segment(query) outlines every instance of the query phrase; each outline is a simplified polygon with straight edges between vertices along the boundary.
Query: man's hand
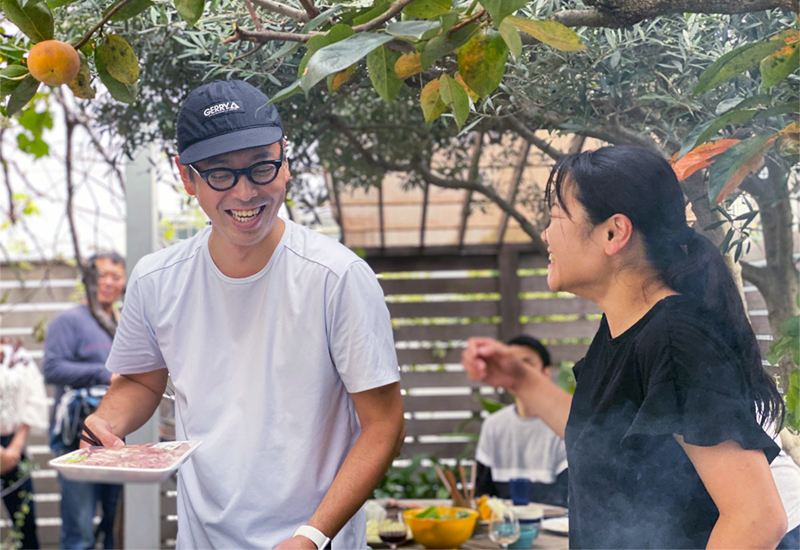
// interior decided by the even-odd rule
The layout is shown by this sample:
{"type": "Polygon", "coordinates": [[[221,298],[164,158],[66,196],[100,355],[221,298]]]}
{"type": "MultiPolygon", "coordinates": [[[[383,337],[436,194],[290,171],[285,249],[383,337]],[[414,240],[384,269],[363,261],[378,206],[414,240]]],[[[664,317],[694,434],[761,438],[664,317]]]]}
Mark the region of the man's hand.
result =
{"type": "Polygon", "coordinates": [[[277,550],[285,549],[286,550],[294,549],[317,550],[315,543],[306,537],[301,535],[299,535],[283,541],[274,548],[277,550]]]}
{"type": "Polygon", "coordinates": [[[526,377],[533,369],[527,369],[513,354],[510,347],[490,338],[477,337],[468,339],[467,347],[462,354],[462,363],[469,378],[496,387],[503,387],[515,394],[518,387],[524,383],[526,377]]]}
{"type": "MultiPolygon", "coordinates": [[[[100,440],[104,447],[109,447],[124,446],[124,442],[112,432],[110,423],[94,414],[92,414],[85,419],[84,423],[100,440]]],[[[88,443],[82,440],[80,447],[84,448],[91,447],[88,443]]]]}
{"type": "Polygon", "coordinates": [[[21,454],[16,450],[9,448],[0,448],[0,474],[5,474],[15,469],[21,459],[21,454]]]}

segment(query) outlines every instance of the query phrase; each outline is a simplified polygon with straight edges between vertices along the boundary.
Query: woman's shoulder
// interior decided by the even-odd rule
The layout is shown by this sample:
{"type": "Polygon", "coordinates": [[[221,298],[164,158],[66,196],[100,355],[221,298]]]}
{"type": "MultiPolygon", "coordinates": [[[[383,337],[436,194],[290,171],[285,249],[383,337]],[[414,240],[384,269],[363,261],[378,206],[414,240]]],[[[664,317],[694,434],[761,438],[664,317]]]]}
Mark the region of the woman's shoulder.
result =
{"type": "Polygon", "coordinates": [[[728,377],[732,373],[740,370],[729,368],[739,363],[740,359],[726,340],[724,324],[713,316],[699,301],[683,296],[674,296],[667,299],[639,334],[636,343],[637,357],[642,364],[655,371],[662,377],[673,377],[679,380],[708,380],[718,376],[728,377]]]}

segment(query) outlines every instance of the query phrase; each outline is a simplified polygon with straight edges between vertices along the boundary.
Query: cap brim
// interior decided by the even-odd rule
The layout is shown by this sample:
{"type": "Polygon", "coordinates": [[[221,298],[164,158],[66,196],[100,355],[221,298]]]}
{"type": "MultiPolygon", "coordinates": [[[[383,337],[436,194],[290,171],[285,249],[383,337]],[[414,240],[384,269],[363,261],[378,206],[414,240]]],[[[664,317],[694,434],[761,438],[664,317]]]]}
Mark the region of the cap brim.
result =
{"type": "Polygon", "coordinates": [[[179,156],[179,162],[184,165],[222,154],[249,148],[269,145],[278,141],[283,137],[282,129],[278,127],[265,127],[260,127],[241,130],[214,137],[194,144],[186,148],[179,156]]]}

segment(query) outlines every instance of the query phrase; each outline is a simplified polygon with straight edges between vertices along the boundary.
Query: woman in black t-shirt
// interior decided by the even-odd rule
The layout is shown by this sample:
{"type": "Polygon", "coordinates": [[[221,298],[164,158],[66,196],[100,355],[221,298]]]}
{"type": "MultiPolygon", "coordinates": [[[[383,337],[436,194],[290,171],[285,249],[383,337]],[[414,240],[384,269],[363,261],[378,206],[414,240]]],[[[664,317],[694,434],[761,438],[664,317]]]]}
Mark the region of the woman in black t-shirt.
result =
{"type": "Polygon", "coordinates": [[[563,157],[554,168],[547,188],[552,220],[542,235],[550,254],[547,283],[552,291],[568,291],[596,302],[605,314],[585,358],[574,367],[578,388],[572,397],[539,373],[521,366],[505,345],[487,338],[471,338],[461,360],[471,378],[506,388],[566,440],[569,467],[570,547],[580,548],[775,548],[786,531],[786,516],[768,466],[779,450],[762,426],[782,422],[784,407],[773,381],[762,369],[759,350],[734,281],[715,245],[687,226],[683,194],[670,164],[654,153],[630,147],[610,147],[563,157]]]}

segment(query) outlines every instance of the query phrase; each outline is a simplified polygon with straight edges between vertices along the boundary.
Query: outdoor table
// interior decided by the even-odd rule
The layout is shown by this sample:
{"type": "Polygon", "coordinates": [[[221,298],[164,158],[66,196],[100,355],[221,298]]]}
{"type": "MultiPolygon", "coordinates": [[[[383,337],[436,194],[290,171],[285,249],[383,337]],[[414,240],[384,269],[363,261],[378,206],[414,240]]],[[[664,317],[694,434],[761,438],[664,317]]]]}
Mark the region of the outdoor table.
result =
{"type": "MultiPolygon", "coordinates": [[[[552,533],[541,530],[530,548],[535,549],[562,550],[569,548],[569,541],[567,536],[552,533]]],[[[475,529],[479,532],[466,542],[460,546],[461,549],[470,550],[496,550],[500,548],[500,545],[492,541],[485,530],[475,529]]],[[[448,506],[452,505],[452,500],[434,499],[405,499],[396,501],[402,505],[416,504],[424,508],[432,505],[439,506],[448,506]]],[[[398,550],[412,550],[425,549],[425,547],[415,541],[411,542],[398,547],[398,550]]],[[[542,504],[546,508],[558,508],[553,506],[542,504]]],[[[378,502],[385,503],[385,499],[378,499],[378,502]]]]}

